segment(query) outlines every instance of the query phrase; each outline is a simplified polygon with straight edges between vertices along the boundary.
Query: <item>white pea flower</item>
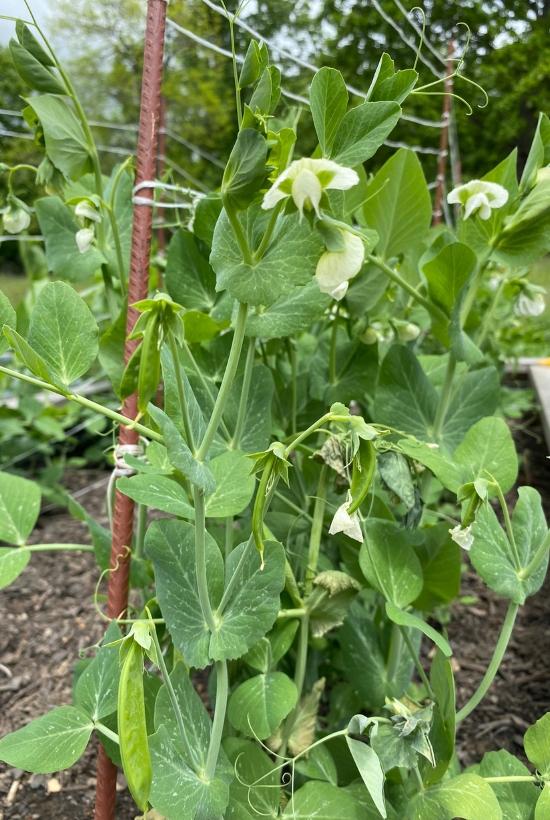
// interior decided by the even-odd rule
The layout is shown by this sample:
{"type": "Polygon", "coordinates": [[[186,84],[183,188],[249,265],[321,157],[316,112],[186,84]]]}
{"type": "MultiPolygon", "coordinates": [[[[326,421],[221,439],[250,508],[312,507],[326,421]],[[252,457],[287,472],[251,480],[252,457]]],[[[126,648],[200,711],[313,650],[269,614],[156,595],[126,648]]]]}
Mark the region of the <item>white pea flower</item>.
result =
{"type": "Polygon", "coordinates": [[[87,219],[91,221],[98,222],[102,222],[102,216],[89,200],[82,200],[76,205],[75,210],[76,216],[87,219]]]}
{"type": "Polygon", "coordinates": [[[449,204],[460,204],[464,206],[464,220],[476,212],[482,220],[486,220],[490,218],[492,210],[502,207],[508,200],[508,191],[502,186],[496,183],[477,180],[473,180],[468,183],[457,187],[448,194],[447,200],[449,204]]]}
{"type": "Polygon", "coordinates": [[[335,514],[329,530],[329,534],[336,534],[341,532],[358,541],[363,543],[363,536],[359,520],[358,513],[354,512],[351,516],[347,513],[351,503],[351,499],[348,494],[348,500],[342,505],[338,509],[335,514]]]}
{"type": "Polygon", "coordinates": [[[470,550],[475,538],[472,534],[472,524],[464,528],[459,524],[452,529],[449,530],[452,540],[456,542],[459,546],[468,551],[470,550]]]}
{"type": "Polygon", "coordinates": [[[359,182],[359,176],[353,169],[347,168],[327,159],[319,159],[303,158],[292,162],[288,168],[278,177],[263,199],[262,208],[266,210],[272,208],[280,201],[289,196],[292,197],[300,213],[300,219],[303,218],[304,207],[314,210],[318,218],[321,218],[320,209],[321,198],[325,189],[348,190],[359,182]]]}
{"type": "Polygon", "coordinates": [[[4,228],[7,233],[14,235],[26,230],[27,230],[31,222],[31,216],[27,211],[12,204],[3,214],[2,220],[4,228]]]}
{"type": "Polygon", "coordinates": [[[413,341],[413,340],[417,339],[420,333],[420,329],[419,326],[413,323],[408,323],[404,325],[397,326],[397,332],[399,340],[403,342],[413,341]]]}
{"type": "Polygon", "coordinates": [[[363,266],[365,251],[362,239],[349,231],[343,230],[345,245],[345,251],[325,251],[319,259],[315,274],[320,291],[329,294],[338,301],[344,297],[348,288],[349,280],[357,275],[363,266]]]}
{"type": "Polygon", "coordinates": [[[89,228],[83,228],[76,233],[75,237],[80,253],[84,253],[88,251],[94,238],[94,233],[93,229],[89,228]]]}
{"type": "Polygon", "coordinates": [[[514,313],[519,317],[536,317],[540,315],[544,312],[546,306],[544,297],[542,293],[535,293],[532,298],[524,292],[521,292],[514,304],[514,313]]]}
{"type": "Polygon", "coordinates": [[[535,181],[535,184],[538,184],[542,182],[550,180],[550,167],[547,166],[540,169],[537,173],[535,181]]]}

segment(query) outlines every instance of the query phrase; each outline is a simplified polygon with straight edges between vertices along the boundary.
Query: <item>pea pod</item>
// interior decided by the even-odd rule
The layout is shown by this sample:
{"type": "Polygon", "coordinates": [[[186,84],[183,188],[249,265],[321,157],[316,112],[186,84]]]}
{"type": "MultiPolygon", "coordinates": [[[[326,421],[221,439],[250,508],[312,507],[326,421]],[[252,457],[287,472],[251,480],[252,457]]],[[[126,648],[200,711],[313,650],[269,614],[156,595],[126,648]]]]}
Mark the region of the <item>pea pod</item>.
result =
{"type": "Polygon", "coordinates": [[[376,451],[371,441],[367,440],[361,439],[359,449],[354,458],[351,485],[351,492],[352,500],[347,512],[350,515],[359,509],[369,490],[372,480],[376,464],[376,451]]]}
{"type": "Polygon", "coordinates": [[[123,660],[118,695],[118,727],[121,758],[128,787],[139,809],[145,813],[148,809],[148,799],[151,785],[152,773],[147,737],[143,677],[143,648],[132,638],[132,642],[123,660]]]}

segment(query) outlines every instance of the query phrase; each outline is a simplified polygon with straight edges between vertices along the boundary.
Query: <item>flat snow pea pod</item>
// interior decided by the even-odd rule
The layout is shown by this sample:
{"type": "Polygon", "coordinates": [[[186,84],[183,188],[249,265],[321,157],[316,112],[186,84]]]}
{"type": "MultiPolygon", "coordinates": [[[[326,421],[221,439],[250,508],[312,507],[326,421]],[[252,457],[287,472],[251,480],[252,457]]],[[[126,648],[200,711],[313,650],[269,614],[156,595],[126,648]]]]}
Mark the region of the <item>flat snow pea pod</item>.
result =
{"type": "Polygon", "coordinates": [[[371,441],[361,439],[359,449],[354,458],[351,485],[351,491],[352,501],[347,511],[349,515],[358,510],[369,490],[372,480],[376,464],[376,451],[371,441]]]}
{"type": "Polygon", "coordinates": [[[139,809],[145,813],[148,808],[148,799],[151,787],[152,773],[147,737],[143,677],[143,648],[133,639],[123,661],[118,694],[118,727],[121,759],[129,789],[139,809]]]}

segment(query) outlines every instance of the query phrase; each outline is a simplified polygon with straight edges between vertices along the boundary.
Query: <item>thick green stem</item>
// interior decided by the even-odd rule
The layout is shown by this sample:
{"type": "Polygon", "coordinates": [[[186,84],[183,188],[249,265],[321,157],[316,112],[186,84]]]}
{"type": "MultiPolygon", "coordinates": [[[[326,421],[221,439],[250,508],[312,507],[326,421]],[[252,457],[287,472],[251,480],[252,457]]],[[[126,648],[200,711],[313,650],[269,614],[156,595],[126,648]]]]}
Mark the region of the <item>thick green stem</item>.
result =
{"type": "Polygon", "coordinates": [[[225,520],[225,559],[226,563],[233,548],[233,516],[228,516],[225,520]]]}
{"type": "Polygon", "coordinates": [[[336,382],[336,354],[338,330],[338,315],[339,307],[337,302],[333,320],[331,337],[329,359],[329,378],[330,384],[334,385],[336,382]]]}
{"type": "Polygon", "coordinates": [[[490,777],[483,777],[484,781],[488,783],[508,783],[527,782],[536,783],[538,779],[534,776],[512,776],[490,777]]]}
{"type": "Polygon", "coordinates": [[[234,233],[242,255],[243,261],[250,266],[254,266],[254,261],[246,238],[238,218],[227,196],[222,194],[222,202],[234,233]]]}
{"type": "Polygon", "coordinates": [[[168,341],[173,363],[178,395],[182,417],[187,443],[192,453],[195,453],[195,445],[189,415],[187,402],[181,372],[181,366],[178,355],[176,339],[172,330],[168,331],[168,341]]]}
{"type": "Polygon", "coordinates": [[[262,258],[269,243],[284,201],[282,200],[276,204],[272,211],[266,230],[259,247],[253,255],[254,262],[257,264],[262,258]]]}
{"type": "Polygon", "coordinates": [[[119,746],[119,738],[118,734],[113,731],[100,722],[95,720],[95,729],[103,734],[112,741],[119,746]]]}
{"type": "Polygon", "coordinates": [[[396,623],[392,624],[392,628],[387,666],[387,678],[391,681],[395,676],[401,658],[403,647],[403,637],[400,629],[396,623]]]}
{"type": "Polygon", "coordinates": [[[230,29],[230,33],[232,57],[235,92],[237,117],[239,130],[242,128],[242,114],[241,91],[239,83],[238,70],[236,56],[234,29],[234,18],[232,18],[228,15],[230,29]]]}
{"type": "Polygon", "coordinates": [[[511,546],[513,559],[515,564],[515,568],[517,572],[522,571],[521,562],[509,513],[505,498],[499,483],[495,480],[494,484],[502,511],[509,542],[511,546]]]}
{"type": "Polygon", "coordinates": [[[205,778],[208,782],[214,779],[221,743],[229,690],[228,683],[227,661],[216,661],[217,680],[216,699],[214,716],[206,764],[205,778]]]}
{"type": "Polygon", "coordinates": [[[88,552],[94,552],[94,548],[90,545],[70,544],[59,543],[59,544],[22,545],[13,549],[26,549],[32,552],[63,551],[88,552]]]}
{"type": "Polygon", "coordinates": [[[196,455],[198,461],[203,461],[207,454],[213,439],[220,424],[237,368],[244,338],[248,308],[247,304],[239,303],[239,307],[232,344],[226,368],[213,411],[203,440],[196,455]]]}
{"type": "MultiPolygon", "coordinates": [[[[192,353],[186,342],[184,340],[183,348],[203,388],[209,399],[212,409],[215,407],[216,399],[213,394],[210,386],[205,378],[192,353]]],[[[231,440],[231,436],[225,423],[222,418],[220,421],[220,429],[223,435],[228,442],[231,440]]]]}
{"type": "Polygon", "coordinates": [[[499,639],[492,658],[486,673],[476,691],[470,699],[457,714],[456,719],[457,724],[465,718],[474,710],[484,697],[491,685],[497,673],[511,636],[520,605],[511,601],[508,608],[499,639]]]}
{"type": "Polygon", "coordinates": [[[293,440],[286,448],[284,454],[287,459],[291,452],[296,449],[298,445],[324,424],[329,421],[334,420],[347,420],[347,417],[341,416],[335,416],[329,412],[323,416],[295,438],[293,440]]]}
{"type": "Polygon", "coordinates": [[[133,554],[135,558],[143,558],[145,536],[147,528],[148,506],[145,504],[138,504],[138,517],[136,535],[136,541],[133,554]]]}
{"type": "Polygon", "coordinates": [[[404,641],[410,654],[419,675],[425,687],[431,701],[435,701],[436,699],[432,688],[418,656],[413,647],[405,627],[401,626],[399,627],[404,641]]]}
{"type": "Polygon", "coordinates": [[[194,486],[195,526],[195,554],[196,572],[199,601],[204,619],[211,632],[215,632],[217,625],[213,613],[210,600],[207,582],[206,559],[206,550],[205,541],[206,537],[205,518],[205,502],[203,492],[194,486]]]}
{"type": "Polygon", "coordinates": [[[415,765],[412,769],[417,785],[419,793],[425,792],[425,787],[419,769],[418,765],[415,765]]]}
{"type": "Polygon", "coordinates": [[[305,594],[306,598],[312,593],[313,587],[313,581],[317,573],[317,569],[326,503],[326,496],[328,485],[328,464],[323,464],[320,475],[314,509],[312,525],[309,544],[307,564],[305,576],[305,594]]]}
{"type": "Polygon", "coordinates": [[[546,556],[550,548],[550,530],[537,550],[533,558],[526,568],[522,569],[518,574],[519,580],[526,580],[532,576],[536,572],[546,556]]]}
{"type": "Polygon", "coordinates": [[[436,321],[446,324],[448,323],[448,318],[444,312],[416,291],[416,289],[404,279],[394,270],[384,263],[382,260],[375,256],[369,255],[368,260],[375,265],[387,275],[391,279],[410,295],[413,299],[424,307],[436,321]]]}
{"type": "Polygon", "coordinates": [[[434,441],[437,442],[441,434],[443,424],[449,405],[451,395],[454,376],[457,362],[454,355],[451,351],[448,356],[446,371],[440,394],[434,422],[433,431],[434,441]]]}
{"type": "Polygon", "coordinates": [[[164,440],[161,435],[141,424],[131,421],[125,416],[101,405],[83,396],[72,393],[68,394],[63,390],[38,379],[2,366],[0,366],[0,372],[25,382],[39,387],[46,391],[52,392],[58,395],[64,396],[69,401],[74,401],[99,413],[123,425],[128,429],[135,429],[143,435],[150,439],[158,442],[164,445],[164,440]]]}
{"type": "Polygon", "coordinates": [[[120,239],[118,228],[115,215],[112,209],[109,206],[108,211],[114,242],[117,259],[117,263],[119,270],[119,278],[122,296],[125,297],[127,292],[126,282],[124,272],[124,264],[120,239]]]}
{"type": "Polygon", "coordinates": [[[478,264],[478,269],[473,277],[464,301],[461,311],[461,322],[462,328],[466,323],[470,312],[473,306],[477,292],[481,284],[487,265],[490,254],[492,251],[492,246],[480,260],[478,264]]]}
{"type": "Polygon", "coordinates": [[[494,315],[507,283],[507,281],[504,277],[498,288],[489,310],[486,312],[484,320],[478,337],[476,343],[479,348],[482,345],[490,328],[493,323],[494,315]]]}
{"type": "Polygon", "coordinates": [[[256,341],[254,337],[250,337],[244,372],[242,389],[240,397],[237,417],[234,434],[231,444],[231,449],[237,449],[239,448],[244,426],[246,411],[255,357],[255,347],[256,341]]]}
{"type": "Polygon", "coordinates": [[[291,434],[295,435],[297,431],[297,362],[296,351],[292,339],[287,339],[289,356],[291,368],[291,434]]]}

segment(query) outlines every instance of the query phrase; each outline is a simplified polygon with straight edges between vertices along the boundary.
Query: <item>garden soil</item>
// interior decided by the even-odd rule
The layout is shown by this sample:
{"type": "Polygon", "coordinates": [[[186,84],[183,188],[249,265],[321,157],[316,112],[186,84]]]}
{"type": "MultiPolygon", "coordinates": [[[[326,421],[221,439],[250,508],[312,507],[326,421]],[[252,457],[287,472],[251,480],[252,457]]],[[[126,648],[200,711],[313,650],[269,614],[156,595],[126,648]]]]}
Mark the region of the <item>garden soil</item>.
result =
{"type": "MultiPolygon", "coordinates": [[[[16,729],[53,708],[71,702],[71,675],[79,651],[98,642],[104,628],[91,601],[97,580],[97,569],[91,554],[35,554],[28,568],[12,586],[0,593],[2,624],[0,631],[0,736],[16,729]]],[[[543,588],[521,608],[515,631],[494,684],[480,706],[458,727],[457,752],[463,766],[479,761],[486,751],[504,749],[523,759],[523,736],[528,726],[550,709],[550,579],[543,588]]],[[[96,750],[93,742],[81,759],[70,770],[43,775],[27,774],[0,763],[0,820],[83,820],[93,818],[96,750]]],[[[498,636],[507,607],[469,570],[463,574],[461,595],[475,598],[475,603],[454,604],[449,628],[454,655],[458,705],[462,706],[475,690],[486,669],[498,636]]],[[[542,494],[550,521],[550,473],[539,420],[534,418],[512,426],[522,465],[518,483],[536,487],[542,494]]],[[[43,514],[33,535],[34,543],[59,542],[90,543],[86,527],[59,509],[43,514]]],[[[123,779],[119,774],[117,797],[117,820],[132,820],[139,815],[123,779]]],[[[78,499],[104,524],[104,485],[78,499]]],[[[66,479],[71,492],[101,479],[101,474],[82,471],[66,479]]],[[[200,694],[205,698],[204,681],[199,681],[200,694]]],[[[516,497],[513,491],[508,498],[512,507],[516,497]]]]}

